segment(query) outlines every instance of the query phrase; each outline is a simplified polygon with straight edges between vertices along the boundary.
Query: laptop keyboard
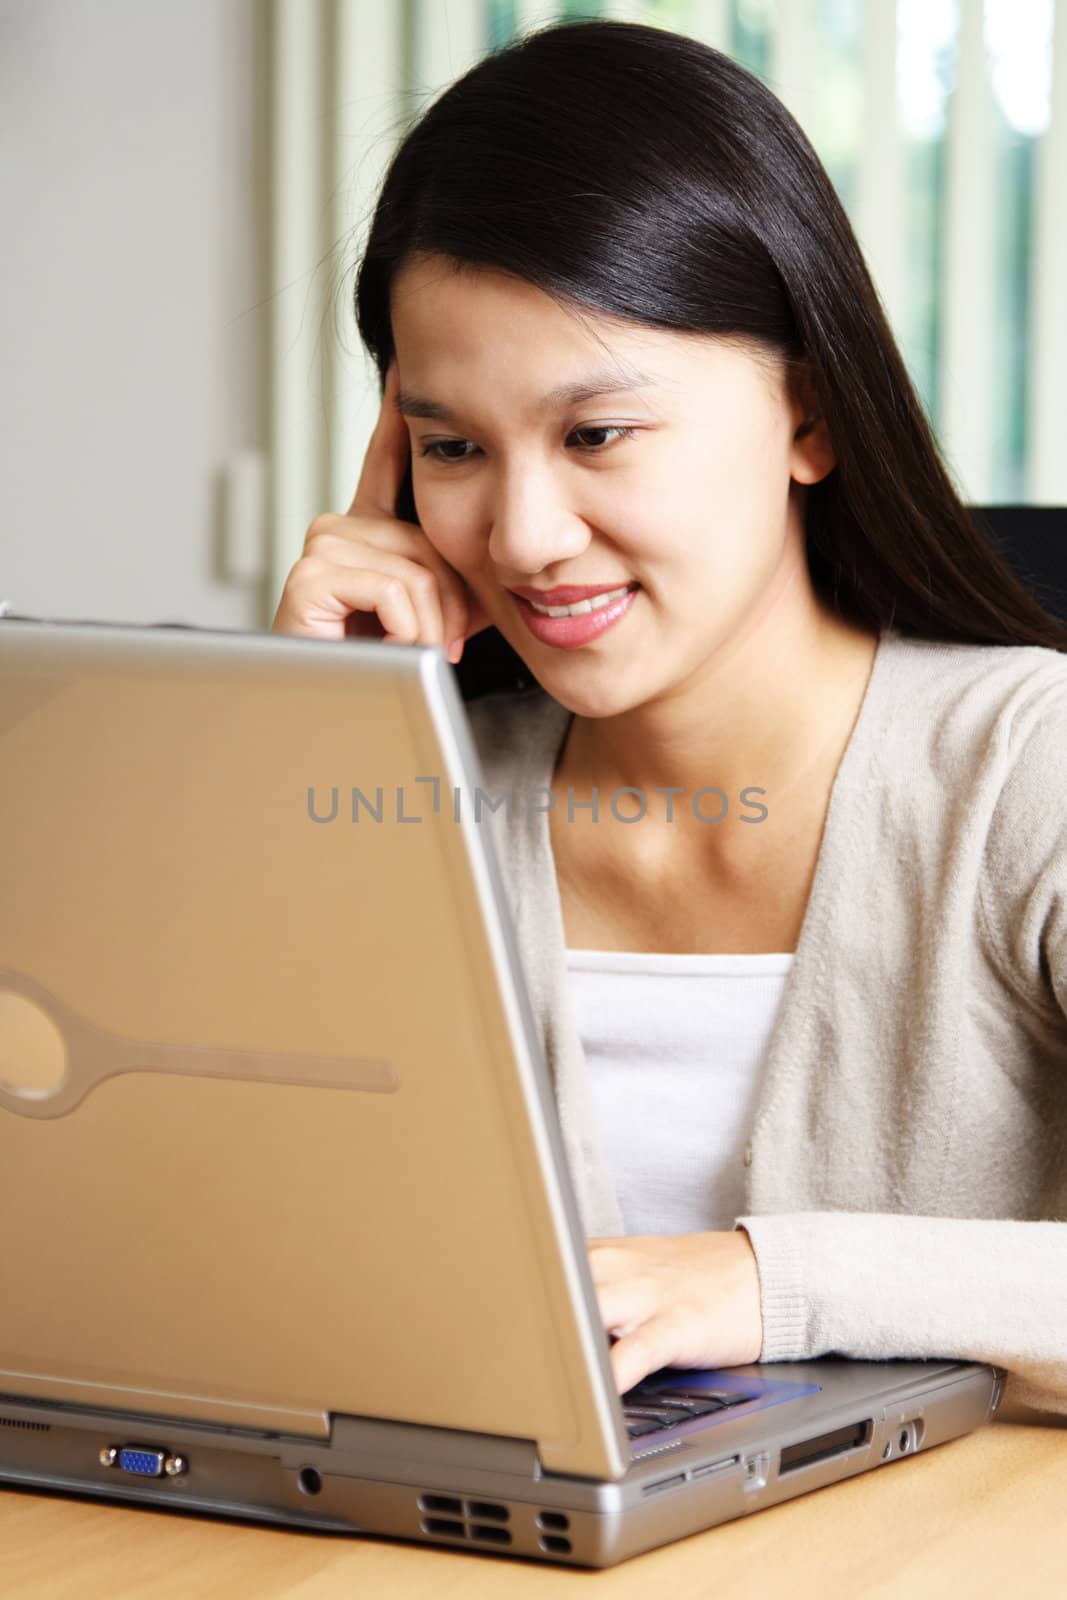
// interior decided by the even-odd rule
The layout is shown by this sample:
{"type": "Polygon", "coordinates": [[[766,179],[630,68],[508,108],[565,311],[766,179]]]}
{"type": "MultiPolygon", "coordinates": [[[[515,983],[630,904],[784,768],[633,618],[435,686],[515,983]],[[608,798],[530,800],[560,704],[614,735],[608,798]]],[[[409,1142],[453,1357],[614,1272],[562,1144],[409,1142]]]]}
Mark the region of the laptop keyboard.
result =
{"type": "Polygon", "coordinates": [[[748,1402],[753,1396],[744,1392],[697,1389],[649,1378],[638,1384],[621,1397],[628,1434],[632,1438],[638,1438],[676,1425],[691,1418],[703,1416],[748,1402]]]}

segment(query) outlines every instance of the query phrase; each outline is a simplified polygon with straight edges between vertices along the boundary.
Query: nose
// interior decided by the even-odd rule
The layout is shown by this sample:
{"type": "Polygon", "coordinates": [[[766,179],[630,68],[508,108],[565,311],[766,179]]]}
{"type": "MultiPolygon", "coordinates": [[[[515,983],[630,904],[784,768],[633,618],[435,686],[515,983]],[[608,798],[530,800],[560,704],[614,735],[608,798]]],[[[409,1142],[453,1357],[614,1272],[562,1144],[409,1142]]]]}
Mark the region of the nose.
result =
{"type": "Polygon", "coordinates": [[[491,514],[492,522],[488,548],[490,558],[496,570],[522,577],[532,577],[581,553],[591,541],[589,526],[553,480],[550,472],[527,468],[501,473],[491,514]]]}

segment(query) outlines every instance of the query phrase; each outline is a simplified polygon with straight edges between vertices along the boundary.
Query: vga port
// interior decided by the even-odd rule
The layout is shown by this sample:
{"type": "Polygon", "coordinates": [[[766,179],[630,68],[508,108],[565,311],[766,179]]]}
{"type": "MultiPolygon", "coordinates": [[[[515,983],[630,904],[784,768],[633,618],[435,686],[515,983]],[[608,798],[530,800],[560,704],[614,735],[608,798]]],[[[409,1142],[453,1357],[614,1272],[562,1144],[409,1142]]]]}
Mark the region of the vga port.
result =
{"type": "Polygon", "coordinates": [[[185,1474],[188,1470],[188,1459],[180,1453],[172,1454],[158,1448],[141,1445],[130,1445],[122,1446],[111,1444],[100,1448],[98,1459],[101,1465],[134,1476],[153,1478],[165,1477],[172,1478],[185,1474]]]}
{"type": "Polygon", "coordinates": [[[166,1455],[165,1451],[139,1446],[126,1446],[119,1449],[116,1465],[123,1471],[132,1475],[146,1477],[161,1477],[164,1473],[166,1455]]]}

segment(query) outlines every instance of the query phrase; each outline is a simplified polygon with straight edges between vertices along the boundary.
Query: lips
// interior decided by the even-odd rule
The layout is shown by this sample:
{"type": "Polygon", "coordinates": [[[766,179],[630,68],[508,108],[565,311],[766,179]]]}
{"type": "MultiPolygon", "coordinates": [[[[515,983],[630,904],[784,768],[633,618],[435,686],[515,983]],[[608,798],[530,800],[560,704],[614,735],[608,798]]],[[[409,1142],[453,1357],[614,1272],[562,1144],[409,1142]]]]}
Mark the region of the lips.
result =
{"type": "Polygon", "coordinates": [[[593,645],[621,622],[637,601],[641,586],[635,583],[630,585],[619,585],[615,591],[599,591],[601,599],[589,598],[557,608],[542,609],[519,594],[514,597],[519,616],[527,629],[542,644],[570,651],[588,645],[593,645]]]}
{"type": "Polygon", "coordinates": [[[632,586],[629,580],[618,580],[613,583],[607,583],[595,586],[562,586],[548,590],[541,590],[528,586],[521,586],[511,589],[512,593],[540,605],[547,606],[568,606],[619,589],[632,586]]]}

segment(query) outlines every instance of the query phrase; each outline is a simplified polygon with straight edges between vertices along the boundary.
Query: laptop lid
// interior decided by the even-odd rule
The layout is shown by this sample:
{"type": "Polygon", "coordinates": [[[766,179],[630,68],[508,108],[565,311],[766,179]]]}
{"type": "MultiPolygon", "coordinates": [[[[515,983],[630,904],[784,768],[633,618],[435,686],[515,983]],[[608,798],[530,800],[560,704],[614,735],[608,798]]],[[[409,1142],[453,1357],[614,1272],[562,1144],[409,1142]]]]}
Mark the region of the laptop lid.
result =
{"type": "Polygon", "coordinates": [[[334,1412],[534,1441],[545,1470],[599,1478],[621,1478],[630,1457],[541,1045],[529,1009],[488,822],[470,803],[483,780],[452,672],[439,648],[13,619],[0,623],[0,839],[5,887],[0,925],[0,1287],[0,1390],[11,1393],[322,1437],[334,1412]]]}

